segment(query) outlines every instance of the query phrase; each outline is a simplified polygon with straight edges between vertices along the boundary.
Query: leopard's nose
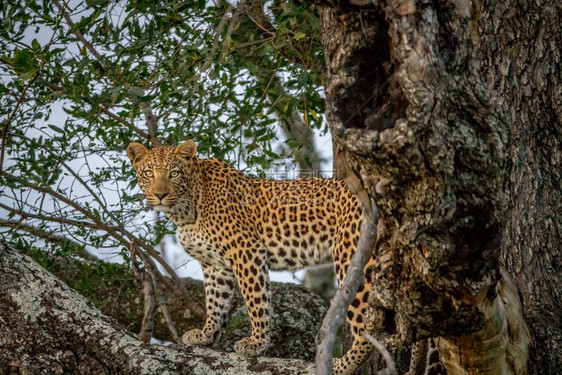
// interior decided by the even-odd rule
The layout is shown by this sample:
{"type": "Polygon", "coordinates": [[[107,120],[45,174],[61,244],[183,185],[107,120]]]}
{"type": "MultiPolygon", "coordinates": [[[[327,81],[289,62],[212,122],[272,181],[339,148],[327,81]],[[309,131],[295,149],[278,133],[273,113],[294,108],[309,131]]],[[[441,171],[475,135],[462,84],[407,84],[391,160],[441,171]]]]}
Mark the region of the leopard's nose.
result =
{"type": "Polygon", "coordinates": [[[154,195],[160,199],[161,202],[168,194],[168,192],[164,192],[162,193],[154,193],[154,195]]]}

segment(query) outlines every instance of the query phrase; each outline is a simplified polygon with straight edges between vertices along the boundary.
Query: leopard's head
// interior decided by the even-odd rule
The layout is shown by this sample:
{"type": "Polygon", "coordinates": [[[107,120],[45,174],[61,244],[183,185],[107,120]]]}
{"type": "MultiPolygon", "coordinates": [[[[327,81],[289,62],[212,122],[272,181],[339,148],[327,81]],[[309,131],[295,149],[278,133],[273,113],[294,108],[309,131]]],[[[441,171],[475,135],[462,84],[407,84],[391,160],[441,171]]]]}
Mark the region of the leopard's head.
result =
{"type": "Polygon", "coordinates": [[[188,211],[193,203],[194,186],[197,182],[198,174],[198,165],[196,156],[197,148],[194,142],[187,141],[177,146],[160,146],[149,150],[141,144],[135,142],[130,144],[127,149],[127,153],[137,174],[139,184],[148,202],[155,210],[165,212],[178,208],[184,211],[188,211]]]}

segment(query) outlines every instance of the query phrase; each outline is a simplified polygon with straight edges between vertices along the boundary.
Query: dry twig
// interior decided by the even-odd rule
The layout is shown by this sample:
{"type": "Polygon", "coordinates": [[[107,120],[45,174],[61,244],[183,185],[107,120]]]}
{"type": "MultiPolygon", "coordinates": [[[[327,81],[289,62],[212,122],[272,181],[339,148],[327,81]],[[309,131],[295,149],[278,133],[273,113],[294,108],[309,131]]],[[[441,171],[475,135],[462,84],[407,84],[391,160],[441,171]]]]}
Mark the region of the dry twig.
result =
{"type": "Polygon", "coordinates": [[[385,345],[378,340],[367,332],[362,332],[362,336],[375,346],[375,347],[381,354],[387,367],[378,373],[380,375],[398,375],[395,363],[393,359],[385,345]]]}
{"type": "Polygon", "coordinates": [[[149,287],[152,294],[150,298],[154,299],[154,295],[163,314],[169,329],[171,335],[176,343],[181,344],[181,339],[176,329],[175,324],[168,309],[160,287],[158,281],[158,279],[163,277],[152,260],[135,247],[134,243],[131,243],[130,247],[133,252],[139,255],[145,266],[145,269],[149,277],[146,278],[151,285],[149,287]]]}
{"type": "Polygon", "coordinates": [[[133,242],[129,248],[131,255],[132,274],[137,282],[137,288],[142,289],[144,301],[144,313],[140,331],[138,335],[139,339],[148,344],[153,335],[154,325],[154,320],[156,311],[153,285],[148,275],[140,270],[137,261],[137,254],[133,245],[133,242]]]}
{"type": "MultiPolygon", "coordinates": [[[[82,214],[96,225],[98,229],[106,232],[112,237],[124,246],[128,247],[133,240],[137,246],[138,253],[144,264],[149,261],[152,262],[151,257],[164,267],[173,280],[176,285],[184,295],[188,304],[187,307],[195,314],[203,318],[206,316],[205,310],[200,306],[192,302],[193,300],[174,270],[165,261],[152,247],[139,239],[123,227],[118,228],[113,226],[107,225],[103,220],[86,209],[73,200],[55,191],[49,187],[37,185],[20,177],[16,176],[4,171],[0,170],[0,175],[19,183],[29,188],[42,193],[48,194],[59,201],[66,204],[82,214]]],[[[156,269],[155,275],[159,276],[161,280],[166,280],[156,269]]]]}
{"type": "Polygon", "coordinates": [[[357,249],[350,262],[344,280],[332,301],[329,309],[323,320],[322,325],[318,333],[317,338],[318,347],[315,360],[316,366],[316,374],[321,375],[332,375],[332,353],[337,333],[345,318],[347,309],[355,296],[359,287],[363,282],[363,271],[366,264],[372,253],[376,237],[376,224],[380,214],[375,202],[371,201],[374,221],[370,220],[371,216],[365,212],[361,225],[357,249]]]}

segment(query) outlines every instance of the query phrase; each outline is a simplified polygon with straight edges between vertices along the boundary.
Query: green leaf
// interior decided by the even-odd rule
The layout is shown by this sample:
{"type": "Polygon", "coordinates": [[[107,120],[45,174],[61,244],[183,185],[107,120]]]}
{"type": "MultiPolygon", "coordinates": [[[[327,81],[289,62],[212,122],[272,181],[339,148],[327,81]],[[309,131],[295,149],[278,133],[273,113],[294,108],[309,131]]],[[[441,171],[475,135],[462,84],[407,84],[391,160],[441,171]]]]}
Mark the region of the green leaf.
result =
{"type": "Polygon", "coordinates": [[[90,6],[99,6],[107,4],[108,0],[86,0],[86,3],[90,6]]]}
{"type": "Polygon", "coordinates": [[[65,133],[64,130],[54,125],[50,124],[48,124],[48,127],[56,132],[61,133],[59,134],[63,134],[65,133]]]}
{"type": "Polygon", "coordinates": [[[306,37],[306,34],[303,32],[297,32],[294,37],[294,39],[298,40],[302,39],[306,37]]]}
{"type": "Polygon", "coordinates": [[[41,46],[37,40],[38,39],[33,39],[31,45],[33,49],[35,52],[39,52],[41,50],[41,46]]]}
{"type": "Polygon", "coordinates": [[[36,72],[36,70],[30,70],[19,75],[19,80],[22,82],[28,81],[28,80],[33,78],[35,76],[36,72]]]}
{"type": "Polygon", "coordinates": [[[314,120],[318,121],[319,119],[319,117],[316,111],[311,109],[310,111],[309,109],[309,113],[314,119],[314,120]]]}
{"type": "Polygon", "coordinates": [[[144,97],[144,89],[143,89],[140,87],[136,86],[132,86],[128,91],[129,96],[134,100],[139,100],[143,95],[144,97]]]}
{"type": "Polygon", "coordinates": [[[13,62],[17,70],[21,72],[25,72],[29,71],[33,69],[37,66],[34,54],[30,51],[25,49],[23,50],[16,49],[14,52],[13,62]]]}

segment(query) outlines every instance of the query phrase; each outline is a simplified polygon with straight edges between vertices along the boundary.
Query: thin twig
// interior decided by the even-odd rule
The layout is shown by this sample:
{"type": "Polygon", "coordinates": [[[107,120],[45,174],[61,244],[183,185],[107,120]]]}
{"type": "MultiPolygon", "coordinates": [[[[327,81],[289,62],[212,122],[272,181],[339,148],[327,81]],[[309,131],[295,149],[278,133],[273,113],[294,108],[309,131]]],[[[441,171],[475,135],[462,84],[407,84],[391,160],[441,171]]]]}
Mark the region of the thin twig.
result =
{"type": "Polygon", "coordinates": [[[36,214],[27,212],[20,209],[13,208],[0,202],[0,208],[4,209],[8,211],[16,214],[23,219],[36,219],[46,221],[55,222],[60,224],[64,224],[79,227],[83,227],[93,229],[100,229],[95,223],[65,218],[60,217],[48,216],[40,214],[36,214]]]}
{"type": "MultiPolygon", "coordinates": [[[[109,117],[118,122],[128,127],[130,127],[140,136],[147,139],[150,139],[150,135],[146,132],[141,129],[138,128],[128,121],[122,117],[117,115],[114,113],[108,110],[105,106],[101,105],[97,105],[101,112],[105,114],[109,117]]],[[[87,103],[94,107],[96,106],[96,104],[92,102],[87,103]]]]}
{"type": "Polygon", "coordinates": [[[163,296],[162,291],[159,285],[158,280],[161,275],[154,263],[150,258],[144,256],[134,245],[134,243],[131,243],[131,248],[140,256],[144,263],[146,272],[148,273],[151,284],[152,291],[156,297],[156,299],[161,310],[167,323],[170,333],[176,343],[181,344],[181,339],[176,329],[175,324],[168,310],[167,305],[163,296]]]}
{"type": "Polygon", "coordinates": [[[40,186],[22,178],[16,176],[4,171],[0,171],[0,175],[4,176],[27,187],[42,193],[48,194],[73,208],[94,222],[98,227],[98,228],[106,231],[123,244],[128,245],[129,241],[125,241],[123,237],[117,233],[118,228],[106,225],[102,220],[77,203],[73,200],[68,198],[54,190],[48,187],[40,186]]]}
{"type": "Polygon", "coordinates": [[[167,305],[163,296],[162,291],[158,284],[157,285],[156,280],[152,279],[152,284],[159,306],[164,317],[166,321],[171,335],[174,341],[178,344],[182,344],[181,338],[176,329],[175,324],[167,307],[167,305]]]}
{"type": "Polygon", "coordinates": [[[349,0],[351,4],[352,4],[363,7],[362,6],[372,5],[374,4],[374,0],[349,0]]]}
{"type": "Polygon", "coordinates": [[[55,231],[51,232],[42,229],[16,220],[0,220],[0,227],[4,227],[11,228],[22,231],[49,242],[60,244],[64,246],[71,246],[74,250],[74,254],[86,260],[93,261],[98,261],[99,259],[85,250],[83,245],[76,242],[65,237],[59,236],[55,234],[55,231]]]}
{"type": "Polygon", "coordinates": [[[386,364],[386,368],[377,373],[380,375],[398,375],[395,363],[391,355],[385,345],[365,331],[361,333],[362,336],[375,346],[375,347],[381,354],[386,364]]]}
{"type": "MultiPolygon", "coordinates": [[[[33,82],[37,80],[39,76],[39,73],[43,68],[48,61],[43,58],[37,70],[27,84],[21,94],[13,110],[8,117],[4,124],[2,131],[1,139],[0,156],[0,170],[2,169],[4,160],[5,153],[6,141],[8,134],[9,127],[18,109],[21,105],[25,96],[27,91],[33,82]]],[[[55,36],[57,33],[57,29],[60,24],[61,19],[59,17],[56,22],[56,27],[55,27],[48,43],[47,44],[49,47],[53,44],[55,36]]],[[[13,68],[15,66],[7,62],[6,60],[2,59],[1,61],[6,64],[13,68]]],[[[27,45],[24,47],[29,50],[33,48],[27,45]]]]}
{"type": "MultiPolygon", "coordinates": [[[[147,245],[143,242],[135,242],[147,252],[150,257],[146,256],[143,252],[139,251],[139,254],[146,266],[148,262],[154,265],[154,264],[150,258],[151,257],[155,259],[160,264],[164,267],[184,296],[188,305],[189,310],[194,313],[200,318],[205,319],[206,315],[205,309],[198,305],[193,302],[194,300],[187,290],[177,274],[160,256],[156,251],[147,245]]],[[[156,269],[155,275],[156,273],[163,281],[166,278],[156,269]]]]}
{"type": "Polygon", "coordinates": [[[228,14],[233,11],[233,6],[230,4],[219,22],[215,31],[215,36],[210,52],[201,68],[201,71],[204,72],[211,66],[214,55],[215,55],[219,45],[220,37],[223,31],[227,21],[230,19],[228,14]]]}
{"type": "Polygon", "coordinates": [[[156,312],[155,298],[153,285],[148,274],[147,273],[143,273],[138,266],[137,261],[137,254],[132,242],[129,249],[131,256],[132,274],[138,282],[137,288],[142,289],[144,300],[144,314],[138,338],[148,344],[153,335],[154,325],[154,320],[156,312]]]}
{"type": "Polygon", "coordinates": [[[263,10],[263,6],[261,1],[254,1],[244,4],[240,4],[239,7],[241,6],[244,12],[249,19],[262,31],[262,34],[266,34],[270,36],[275,36],[276,30],[266,16],[263,10]]]}
{"type": "Polygon", "coordinates": [[[58,0],[53,0],[53,2],[59,9],[62,13],[68,25],[73,32],[73,33],[83,44],[97,59],[104,69],[106,68],[106,64],[101,55],[85,38],[82,33],[75,25],[70,16],[66,11],[64,7],[62,6],[58,0]]]}
{"type": "Polygon", "coordinates": [[[241,43],[237,45],[236,46],[237,49],[242,49],[253,46],[263,44],[270,42],[271,42],[274,40],[274,36],[270,37],[254,41],[241,43]]]}
{"type": "Polygon", "coordinates": [[[121,222],[108,208],[107,202],[101,200],[99,196],[83,178],[71,167],[68,164],[61,160],[60,162],[75,179],[82,184],[83,187],[89,192],[91,197],[97,202],[102,209],[118,226],[121,222]]]}
{"type": "Polygon", "coordinates": [[[374,221],[371,220],[371,215],[364,213],[360,229],[360,233],[356,251],[349,264],[343,281],[338,291],[333,299],[319,331],[317,337],[318,346],[315,361],[317,375],[331,375],[333,370],[332,367],[332,353],[338,330],[343,323],[345,318],[347,309],[349,305],[353,300],[360,286],[363,282],[363,271],[366,264],[372,253],[376,237],[376,224],[380,214],[374,201],[372,201],[373,215],[374,221]]]}
{"type": "MultiPolygon", "coordinates": [[[[194,300],[189,293],[172,267],[168,265],[154,249],[139,239],[124,228],[117,228],[107,225],[98,217],[74,201],[55,191],[48,187],[40,186],[24,179],[13,175],[7,172],[0,170],[0,174],[10,179],[36,191],[48,194],[78,211],[98,225],[99,229],[105,231],[123,245],[128,247],[132,240],[165,268],[185,297],[187,302],[194,300]],[[123,236],[125,236],[131,239],[130,241],[123,236]]],[[[190,310],[198,316],[204,318],[206,314],[204,309],[194,303],[189,305],[190,310]]],[[[142,262],[148,261],[149,257],[144,257],[142,262]]],[[[139,254],[143,253],[139,249],[139,254]]]]}
{"type": "MultiPolygon", "coordinates": [[[[88,98],[84,98],[84,101],[91,106],[93,110],[97,109],[112,119],[128,128],[130,128],[140,136],[147,139],[151,139],[148,133],[141,129],[140,129],[130,122],[124,118],[110,111],[108,107],[105,105],[95,103],[88,98]]],[[[43,79],[39,77],[37,81],[46,86],[54,92],[62,92],[64,89],[64,87],[56,85],[43,79]]],[[[0,59],[0,61],[12,67],[14,66],[5,62],[0,59]]]]}
{"type": "MultiPolygon", "coordinates": [[[[77,28],[69,15],[59,1],[53,0],[54,3],[62,13],[68,25],[73,31],[73,33],[94,56],[104,69],[103,72],[105,74],[107,66],[106,62],[102,56],[84,36],[81,31],[77,28]]],[[[149,113],[144,112],[147,119],[148,133],[145,132],[133,126],[133,130],[143,137],[149,140],[153,146],[158,146],[161,144],[155,135],[154,121],[149,121],[149,117],[150,115],[157,125],[158,117],[153,114],[150,110],[149,113]]],[[[113,119],[127,126],[130,126],[129,122],[119,116],[115,115],[106,108],[100,105],[99,107],[101,111],[113,119]]],[[[90,102],[93,107],[95,105],[90,102]]],[[[111,79],[113,77],[107,77],[111,79]]],[[[141,102],[141,107],[143,106],[141,102]]]]}
{"type": "Polygon", "coordinates": [[[38,72],[36,72],[33,78],[27,83],[22,92],[15,106],[12,111],[8,117],[5,121],[3,126],[2,133],[0,153],[0,169],[2,169],[4,160],[5,150],[7,139],[9,127],[18,110],[22,103],[27,91],[36,78],[37,78],[38,72]]]}

